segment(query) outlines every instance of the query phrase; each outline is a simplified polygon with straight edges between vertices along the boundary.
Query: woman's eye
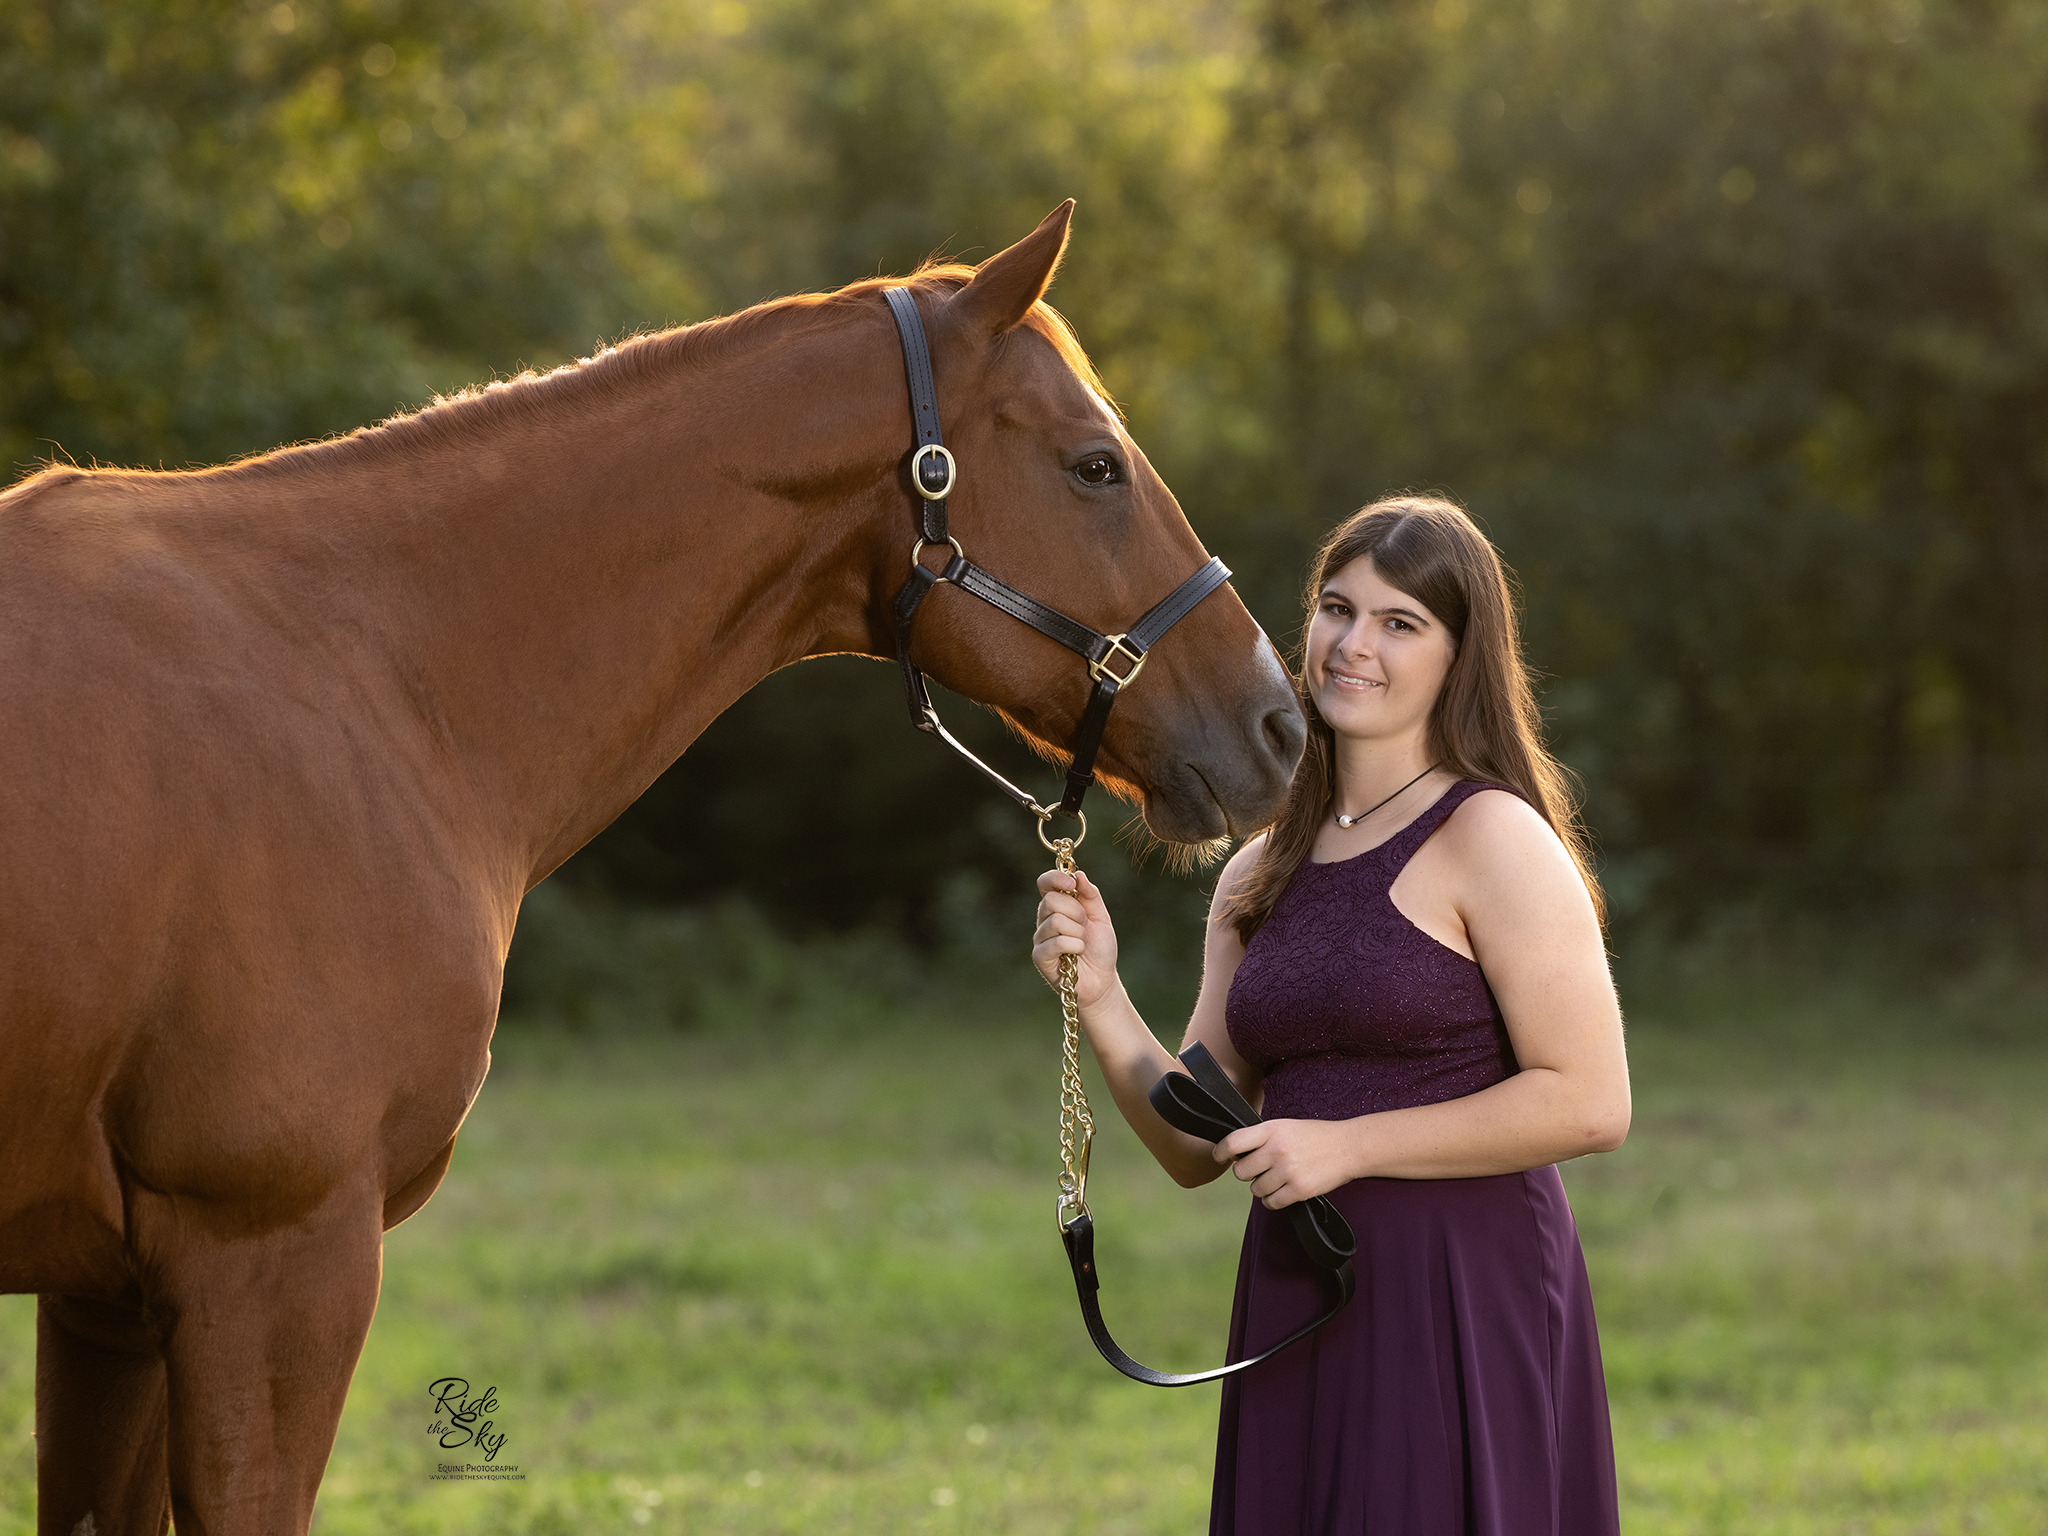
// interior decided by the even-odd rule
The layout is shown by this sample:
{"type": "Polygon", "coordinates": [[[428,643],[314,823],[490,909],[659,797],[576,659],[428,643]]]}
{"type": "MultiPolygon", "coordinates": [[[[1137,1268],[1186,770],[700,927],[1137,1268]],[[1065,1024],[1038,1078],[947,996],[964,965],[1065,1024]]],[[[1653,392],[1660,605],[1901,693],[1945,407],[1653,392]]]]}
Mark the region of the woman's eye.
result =
{"type": "Polygon", "coordinates": [[[1389,621],[1391,627],[1398,632],[1409,632],[1414,628],[1406,621],[1398,618],[1394,618],[1389,621]]]}
{"type": "Polygon", "coordinates": [[[1099,486],[1116,483],[1122,478],[1120,467],[1115,460],[1106,455],[1096,455],[1085,459],[1075,467],[1074,472],[1083,483],[1092,486],[1099,486]]]}

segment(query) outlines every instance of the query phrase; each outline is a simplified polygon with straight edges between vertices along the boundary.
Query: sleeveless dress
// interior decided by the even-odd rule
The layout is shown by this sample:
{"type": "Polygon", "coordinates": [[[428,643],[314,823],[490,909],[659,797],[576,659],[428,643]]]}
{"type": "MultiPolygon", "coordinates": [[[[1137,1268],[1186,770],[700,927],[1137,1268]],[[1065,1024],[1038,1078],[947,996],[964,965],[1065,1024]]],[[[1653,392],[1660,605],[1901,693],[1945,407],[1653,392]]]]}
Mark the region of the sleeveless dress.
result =
{"type": "MultiPolygon", "coordinates": [[[[1590,1290],[1576,1228],[1555,1166],[1518,1174],[1442,1180],[1360,1179],[1330,1192],[1358,1236],[1357,1296],[1312,1338],[1224,1384],[1211,1521],[1211,1536],[1608,1536],[1620,1530],[1609,1416],[1590,1290]]],[[[1519,1071],[1501,1013],[1478,965],[1421,932],[1392,904],[1388,890],[1414,853],[1470,795],[1499,786],[1463,780],[1389,841],[1348,861],[1303,864],[1248,947],[1230,988],[1225,1019],[1234,1048],[1264,1072],[1264,1118],[1341,1119],[1471,1095],[1519,1071]]],[[[1284,1217],[1253,1201],[1243,1248],[1229,1340],[1230,1360],[1257,1352],[1316,1315],[1328,1301],[1324,1281],[1300,1254],[1284,1217]]]]}

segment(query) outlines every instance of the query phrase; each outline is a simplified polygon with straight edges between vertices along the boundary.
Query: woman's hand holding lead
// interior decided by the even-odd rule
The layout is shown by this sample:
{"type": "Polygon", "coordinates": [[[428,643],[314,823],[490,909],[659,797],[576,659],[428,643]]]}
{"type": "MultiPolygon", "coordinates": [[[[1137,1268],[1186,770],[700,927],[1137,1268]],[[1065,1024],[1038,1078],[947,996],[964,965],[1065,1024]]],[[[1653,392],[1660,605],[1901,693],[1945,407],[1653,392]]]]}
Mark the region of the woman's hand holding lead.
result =
{"type": "Polygon", "coordinates": [[[1117,984],[1117,945],[1114,930],[1099,889],[1081,872],[1050,870],[1037,877],[1041,898],[1037,911],[1038,925],[1034,934],[1033,962],[1048,983],[1057,986],[1060,957],[1070,954],[1079,957],[1076,979],[1076,1001],[1084,1009],[1102,1000],[1117,984]]]}
{"type": "Polygon", "coordinates": [[[1279,1119],[1235,1131],[1215,1145],[1216,1161],[1232,1164],[1232,1171],[1269,1209],[1277,1210],[1328,1191],[1363,1175],[1358,1166],[1357,1127],[1351,1122],[1279,1119]]]}

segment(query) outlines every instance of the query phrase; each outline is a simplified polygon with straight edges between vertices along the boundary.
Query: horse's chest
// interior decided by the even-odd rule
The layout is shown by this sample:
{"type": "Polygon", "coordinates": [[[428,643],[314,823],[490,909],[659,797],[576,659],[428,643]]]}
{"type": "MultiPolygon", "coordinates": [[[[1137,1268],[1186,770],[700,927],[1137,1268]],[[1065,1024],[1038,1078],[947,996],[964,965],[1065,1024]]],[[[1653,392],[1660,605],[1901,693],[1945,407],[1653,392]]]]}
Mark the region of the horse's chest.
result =
{"type": "Polygon", "coordinates": [[[139,1042],[107,1094],[106,1131],[124,1173],[151,1190],[184,1196],[229,1228],[259,1230],[300,1220],[344,1186],[384,1193],[413,1176],[452,1137],[484,1075],[490,1020],[350,1019],[341,1005],[261,1015],[249,1011],[167,1019],[139,1042]]]}

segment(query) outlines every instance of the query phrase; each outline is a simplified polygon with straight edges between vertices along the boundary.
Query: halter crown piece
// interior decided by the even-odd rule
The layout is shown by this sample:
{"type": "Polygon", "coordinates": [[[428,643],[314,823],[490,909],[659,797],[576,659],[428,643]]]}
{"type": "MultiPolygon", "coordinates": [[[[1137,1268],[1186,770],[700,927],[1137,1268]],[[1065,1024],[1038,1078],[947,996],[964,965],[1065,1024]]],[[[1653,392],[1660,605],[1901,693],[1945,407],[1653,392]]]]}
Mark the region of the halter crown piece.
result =
{"type": "Polygon", "coordinates": [[[1076,816],[1085,835],[1082,800],[1095,779],[1093,767],[1111,708],[1120,690],[1135,681],[1151,649],[1167,631],[1231,576],[1228,567],[1213,557],[1123,634],[1102,634],[1017,590],[968,560],[947,526],[947,500],[961,480],[957,464],[943,443],[928,344],[915,298],[906,287],[884,290],[902,343],[916,442],[911,461],[911,482],[920,499],[919,534],[910,553],[910,575],[895,601],[898,654],[913,726],[940,739],[1039,821],[1040,840],[1045,840],[1045,825],[1055,814],[1076,816]],[[1014,617],[1083,657],[1093,684],[1074,742],[1063,794],[1057,806],[1045,806],[978,757],[943,726],[910,653],[912,626],[921,604],[937,586],[951,584],[1014,617]],[[937,543],[950,546],[953,558],[936,573],[918,561],[923,548],[937,543]]]}

